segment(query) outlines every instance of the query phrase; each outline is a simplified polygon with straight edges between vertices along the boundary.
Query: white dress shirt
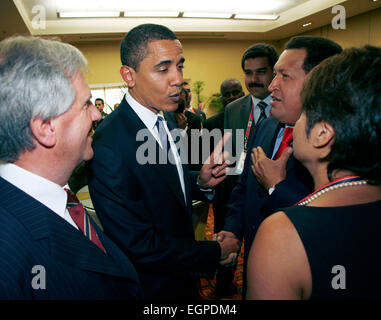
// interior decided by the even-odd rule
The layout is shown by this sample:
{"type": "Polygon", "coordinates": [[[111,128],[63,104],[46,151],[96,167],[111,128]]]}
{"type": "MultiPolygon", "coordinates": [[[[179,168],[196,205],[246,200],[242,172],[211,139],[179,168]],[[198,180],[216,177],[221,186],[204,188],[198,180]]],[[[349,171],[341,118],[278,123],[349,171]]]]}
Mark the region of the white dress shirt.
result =
{"type": "MultiPolygon", "coordinates": [[[[149,130],[161,147],[162,147],[157,128],[156,123],[158,118],[158,114],[156,114],[136,101],[129,93],[127,89],[125,96],[127,102],[135,112],[149,130]]],[[[184,179],[184,175],[180,157],[172,137],[167,126],[167,124],[165,120],[163,116],[163,123],[168,136],[168,140],[170,144],[170,149],[175,160],[175,162],[183,193],[185,202],[186,204],[185,186],[184,179]]]]}
{"type": "Polygon", "coordinates": [[[67,193],[62,187],[55,183],[22,168],[14,164],[8,163],[0,164],[0,176],[44,205],[50,209],[77,229],[78,228],[66,208],[67,200],[67,193]]]}

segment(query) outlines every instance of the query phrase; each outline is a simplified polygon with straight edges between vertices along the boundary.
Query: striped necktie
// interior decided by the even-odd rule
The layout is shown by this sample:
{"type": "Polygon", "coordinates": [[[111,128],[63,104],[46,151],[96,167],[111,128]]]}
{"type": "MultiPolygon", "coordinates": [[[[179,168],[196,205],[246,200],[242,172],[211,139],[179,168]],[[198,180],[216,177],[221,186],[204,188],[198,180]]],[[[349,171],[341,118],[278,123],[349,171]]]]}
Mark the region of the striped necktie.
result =
{"type": "Polygon", "coordinates": [[[256,123],[256,126],[259,125],[260,122],[267,118],[267,116],[265,112],[265,110],[267,106],[267,104],[263,101],[261,101],[256,105],[260,108],[261,112],[259,117],[256,123]]]}
{"type": "Polygon", "coordinates": [[[94,243],[105,253],[107,253],[101,242],[96,232],[94,227],[91,222],[89,215],[86,211],[83,206],[79,201],[77,197],[68,189],[64,188],[68,195],[67,208],[71,217],[76,224],[86,237],[94,243]]]}

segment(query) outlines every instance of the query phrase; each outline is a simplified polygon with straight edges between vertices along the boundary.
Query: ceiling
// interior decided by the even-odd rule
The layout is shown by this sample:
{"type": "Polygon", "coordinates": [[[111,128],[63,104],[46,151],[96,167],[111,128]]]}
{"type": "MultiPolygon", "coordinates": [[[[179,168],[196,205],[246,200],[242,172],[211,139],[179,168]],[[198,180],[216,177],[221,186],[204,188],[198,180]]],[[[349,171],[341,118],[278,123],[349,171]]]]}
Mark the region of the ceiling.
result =
{"type": "MultiPolygon", "coordinates": [[[[202,7],[205,11],[239,13],[253,13],[276,14],[280,17],[276,20],[247,20],[225,19],[187,18],[135,18],[125,17],[123,12],[131,9],[132,4],[126,1],[114,0],[7,0],[0,0],[0,40],[16,33],[20,34],[45,35],[58,35],[63,41],[72,42],[95,41],[120,41],[125,33],[137,25],[144,23],[156,23],[166,25],[175,32],[180,39],[213,39],[236,40],[278,40],[311,30],[331,23],[333,16],[332,7],[339,4],[344,6],[347,18],[381,7],[381,0],[376,2],[369,0],[270,0],[221,0],[217,1],[205,0],[192,0],[188,3],[196,6],[196,10],[202,7]],[[85,9],[89,11],[94,10],[105,10],[113,7],[121,12],[119,17],[113,18],[59,18],[56,12],[70,11],[70,6],[75,6],[73,10],[85,9]],[[308,27],[303,27],[304,23],[311,23],[308,27]],[[42,20],[38,20],[39,17],[46,17],[42,20]],[[239,5],[243,5],[242,10],[239,5]]],[[[166,8],[183,12],[191,9],[175,0],[157,0],[147,5],[147,0],[136,1],[141,6],[133,9],[140,10],[148,7],[152,10],[165,10],[166,8]],[[155,4],[160,6],[155,9],[155,4]]]]}

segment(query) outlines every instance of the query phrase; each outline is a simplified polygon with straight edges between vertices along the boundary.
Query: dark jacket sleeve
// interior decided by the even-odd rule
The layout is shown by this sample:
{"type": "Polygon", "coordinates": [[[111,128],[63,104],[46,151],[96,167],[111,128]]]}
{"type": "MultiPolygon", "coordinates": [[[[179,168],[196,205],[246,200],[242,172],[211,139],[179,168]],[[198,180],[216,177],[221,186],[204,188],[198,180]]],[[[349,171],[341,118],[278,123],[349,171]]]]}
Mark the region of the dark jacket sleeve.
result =
{"type": "MultiPolygon", "coordinates": [[[[232,192],[228,204],[229,209],[226,216],[224,230],[232,232],[241,240],[243,236],[244,220],[244,213],[246,194],[246,189],[249,171],[251,168],[250,161],[251,158],[249,152],[246,157],[243,171],[240,176],[237,183],[232,192]]],[[[251,148],[247,149],[251,151],[251,148]]]]}

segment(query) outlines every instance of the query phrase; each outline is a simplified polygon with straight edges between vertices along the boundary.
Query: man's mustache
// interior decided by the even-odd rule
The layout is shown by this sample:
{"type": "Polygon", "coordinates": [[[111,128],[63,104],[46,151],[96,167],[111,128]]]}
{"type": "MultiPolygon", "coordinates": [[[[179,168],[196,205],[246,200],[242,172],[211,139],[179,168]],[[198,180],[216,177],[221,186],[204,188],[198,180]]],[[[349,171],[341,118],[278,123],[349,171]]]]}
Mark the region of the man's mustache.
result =
{"type": "Polygon", "coordinates": [[[264,87],[263,83],[253,82],[251,82],[248,84],[249,88],[255,87],[259,87],[263,88],[264,87]]]}

